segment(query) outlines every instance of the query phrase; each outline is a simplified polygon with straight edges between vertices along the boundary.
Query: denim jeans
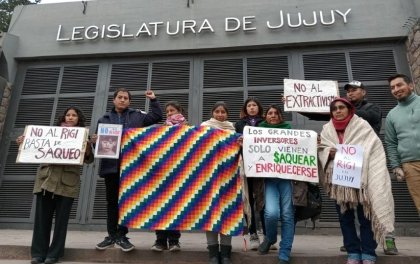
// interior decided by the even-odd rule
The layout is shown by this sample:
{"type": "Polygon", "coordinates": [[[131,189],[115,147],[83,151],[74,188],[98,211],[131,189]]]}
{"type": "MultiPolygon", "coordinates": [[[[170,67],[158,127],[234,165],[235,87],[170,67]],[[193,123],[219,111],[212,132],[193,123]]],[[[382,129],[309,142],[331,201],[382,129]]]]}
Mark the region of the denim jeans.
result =
{"type": "Polygon", "coordinates": [[[371,221],[364,216],[363,210],[363,206],[360,204],[356,207],[358,219],[360,224],[360,240],[357,234],[355,223],[355,214],[354,209],[348,209],[342,215],[340,211],[340,206],[336,205],[337,212],[338,212],[341,230],[343,235],[344,245],[348,253],[348,258],[352,259],[365,260],[369,260],[376,261],[376,255],[375,250],[377,246],[371,226],[371,221]]]}
{"type": "Polygon", "coordinates": [[[291,251],[294,238],[295,227],[294,226],[294,209],[292,199],[292,182],[289,180],[274,178],[265,179],[265,215],[266,237],[271,243],[275,243],[277,240],[277,225],[280,218],[281,222],[281,239],[279,253],[279,259],[288,261],[290,256],[291,251]]]}

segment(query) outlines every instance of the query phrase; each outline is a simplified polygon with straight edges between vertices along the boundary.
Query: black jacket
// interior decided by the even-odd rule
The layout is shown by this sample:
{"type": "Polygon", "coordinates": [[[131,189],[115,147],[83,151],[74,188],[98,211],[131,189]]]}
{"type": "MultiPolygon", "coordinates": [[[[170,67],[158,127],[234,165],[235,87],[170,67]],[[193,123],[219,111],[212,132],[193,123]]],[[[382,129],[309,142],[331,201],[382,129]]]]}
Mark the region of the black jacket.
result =
{"type": "MultiPolygon", "coordinates": [[[[127,109],[120,115],[116,112],[114,107],[110,112],[105,113],[103,117],[98,120],[98,124],[102,123],[109,124],[123,124],[123,129],[130,128],[136,128],[149,126],[157,123],[162,120],[163,113],[156,98],[150,101],[151,112],[146,114],[138,110],[130,108],[127,109]]],[[[118,174],[120,165],[120,159],[102,159],[99,173],[100,177],[105,177],[111,174],[118,174]]]]}
{"type": "MultiPolygon", "coordinates": [[[[380,108],[375,104],[367,102],[367,100],[362,100],[361,102],[354,105],[356,110],[355,114],[367,121],[374,130],[379,137],[379,135],[382,123],[382,114],[380,108]]],[[[330,114],[316,113],[299,113],[306,117],[307,117],[311,120],[322,121],[329,121],[331,117],[330,114]]]]}
{"type": "MultiPolygon", "coordinates": [[[[249,121],[249,118],[246,117],[241,119],[235,123],[235,131],[238,133],[243,134],[244,127],[248,125],[248,126],[252,126],[249,121]]],[[[256,122],[255,126],[258,126],[259,123],[263,121],[264,120],[260,117],[256,117],[256,122]]]]}
{"type": "Polygon", "coordinates": [[[367,121],[374,130],[375,131],[377,135],[379,135],[382,123],[382,114],[380,108],[376,104],[370,103],[366,100],[364,100],[354,105],[356,109],[356,115],[357,115],[367,121]]]}

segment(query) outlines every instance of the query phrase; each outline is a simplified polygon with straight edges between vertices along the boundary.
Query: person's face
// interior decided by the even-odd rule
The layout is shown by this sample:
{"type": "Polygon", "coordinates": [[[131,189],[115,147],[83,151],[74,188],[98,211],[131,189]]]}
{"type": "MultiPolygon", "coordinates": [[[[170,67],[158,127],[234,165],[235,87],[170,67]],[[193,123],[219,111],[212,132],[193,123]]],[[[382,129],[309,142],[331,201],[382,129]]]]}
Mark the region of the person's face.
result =
{"type": "Polygon", "coordinates": [[[259,110],[257,103],[254,101],[249,101],[246,106],[247,114],[250,116],[256,116],[258,114],[259,110]]]}
{"type": "Polygon", "coordinates": [[[130,101],[128,93],[120,91],[121,92],[118,92],[116,97],[115,97],[113,101],[115,108],[115,109],[117,112],[121,112],[128,108],[130,104],[130,101]]]}
{"type": "Polygon", "coordinates": [[[363,100],[364,98],[366,93],[365,89],[364,89],[357,87],[349,87],[346,92],[348,100],[353,103],[357,103],[363,100]]]}
{"type": "Polygon", "coordinates": [[[266,118],[266,122],[270,124],[280,124],[282,121],[282,116],[278,113],[277,109],[273,108],[270,108],[267,113],[266,118]]]}
{"type": "Polygon", "coordinates": [[[65,123],[69,125],[70,126],[77,126],[78,122],[78,115],[74,109],[69,109],[71,110],[68,110],[65,116],[65,123]]]}
{"type": "Polygon", "coordinates": [[[412,84],[409,84],[405,82],[403,78],[399,77],[400,78],[396,78],[390,82],[390,86],[392,95],[399,101],[406,99],[408,97],[412,94],[414,88],[412,84]]]}
{"type": "Polygon", "coordinates": [[[212,114],[214,119],[219,120],[217,121],[223,122],[227,120],[228,116],[228,115],[224,107],[222,106],[218,106],[213,112],[212,114]]]}
{"type": "Polygon", "coordinates": [[[174,106],[170,105],[169,104],[166,108],[166,113],[167,117],[169,117],[175,114],[179,114],[179,112],[174,106]]]}
{"type": "Polygon", "coordinates": [[[114,150],[115,145],[116,147],[117,142],[111,139],[105,139],[107,140],[102,140],[101,143],[102,149],[106,152],[113,152],[114,150]]]}
{"type": "Polygon", "coordinates": [[[346,105],[343,102],[337,101],[333,107],[332,110],[332,114],[335,119],[340,121],[345,119],[349,114],[350,112],[346,105]]]}

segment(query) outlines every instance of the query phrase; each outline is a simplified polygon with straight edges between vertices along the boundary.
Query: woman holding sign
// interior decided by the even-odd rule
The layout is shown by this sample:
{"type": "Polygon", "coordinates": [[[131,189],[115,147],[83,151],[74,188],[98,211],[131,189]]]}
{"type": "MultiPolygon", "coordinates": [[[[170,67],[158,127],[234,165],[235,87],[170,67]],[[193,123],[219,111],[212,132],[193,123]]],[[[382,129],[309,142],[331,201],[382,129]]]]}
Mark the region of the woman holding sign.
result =
{"type": "MultiPolygon", "coordinates": [[[[262,222],[264,235],[265,235],[264,217],[263,206],[263,185],[261,179],[255,178],[246,178],[246,182],[248,189],[248,193],[245,195],[249,201],[251,217],[249,225],[250,241],[250,248],[253,250],[257,250],[260,244],[260,241],[257,232],[256,211],[260,214],[261,222],[262,222]]],[[[241,110],[241,119],[235,123],[235,129],[237,133],[243,134],[244,126],[258,126],[263,120],[263,108],[260,102],[257,98],[249,97],[245,102],[241,110]]]]}
{"type": "MultiPolygon", "coordinates": [[[[67,231],[67,227],[73,202],[79,195],[80,183],[80,165],[75,165],[42,164],[38,170],[36,177],[33,191],[36,197],[36,204],[34,228],[31,248],[32,264],[44,263],[48,264],[57,263],[59,258],[63,256],[67,231]],[[55,224],[53,237],[50,245],[50,237],[54,212],[55,214],[55,224]]],[[[82,112],[79,108],[73,106],[66,109],[63,116],[58,119],[57,126],[74,127],[85,127],[85,118],[82,112]]],[[[93,159],[90,144],[87,144],[84,159],[84,163],[92,163],[93,159]]],[[[24,136],[19,136],[16,141],[19,146],[24,140],[24,136]]]]}
{"type": "Polygon", "coordinates": [[[386,165],[385,153],[381,142],[375,132],[366,121],[354,114],[355,110],[353,105],[345,99],[337,98],[330,105],[331,120],[323,127],[321,134],[321,142],[319,146],[319,159],[322,165],[321,179],[324,189],[331,199],[336,200],[336,206],[346,249],[348,254],[347,264],[373,264],[376,260],[375,250],[378,243],[382,243],[386,234],[394,230],[394,205],[389,174],[386,165]],[[360,239],[357,235],[355,224],[355,210],[360,224],[360,239]],[[356,156],[361,156],[360,162],[357,162],[356,156]],[[360,178],[360,184],[354,185],[360,178]]]}
{"type": "MultiPolygon", "coordinates": [[[[277,224],[280,218],[281,222],[281,239],[279,253],[279,264],[288,264],[294,238],[294,233],[295,229],[294,224],[293,188],[293,184],[291,180],[278,178],[264,178],[265,194],[265,207],[264,205],[265,221],[266,235],[258,250],[260,254],[266,254],[269,252],[271,245],[275,244],[277,240],[277,224]]],[[[282,129],[291,129],[291,125],[283,120],[280,105],[270,105],[266,112],[265,120],[259,124],[259,127],[275,128],[282,129]]]]}

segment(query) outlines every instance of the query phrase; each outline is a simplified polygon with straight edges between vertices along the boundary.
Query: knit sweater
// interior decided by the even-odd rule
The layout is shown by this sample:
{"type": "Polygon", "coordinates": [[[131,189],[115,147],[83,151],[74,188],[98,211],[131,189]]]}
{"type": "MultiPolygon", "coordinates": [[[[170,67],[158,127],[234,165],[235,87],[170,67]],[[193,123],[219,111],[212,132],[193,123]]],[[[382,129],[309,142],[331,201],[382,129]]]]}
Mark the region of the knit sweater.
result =
{"type": "Polygon", "coordinates": [[[413,161],[420,161],[420,155],[420,97],[413,93],[405,100],[399,101],[397,106],[392,109],[388,114],[386,118],[385,135],[385,141],[387,148],[389,163],[392,168],[400,167],[402,163],[413,161]]]}

